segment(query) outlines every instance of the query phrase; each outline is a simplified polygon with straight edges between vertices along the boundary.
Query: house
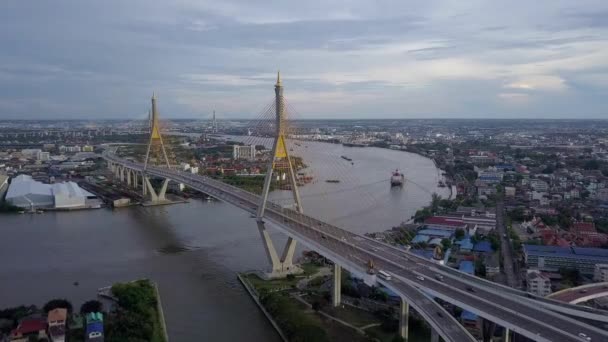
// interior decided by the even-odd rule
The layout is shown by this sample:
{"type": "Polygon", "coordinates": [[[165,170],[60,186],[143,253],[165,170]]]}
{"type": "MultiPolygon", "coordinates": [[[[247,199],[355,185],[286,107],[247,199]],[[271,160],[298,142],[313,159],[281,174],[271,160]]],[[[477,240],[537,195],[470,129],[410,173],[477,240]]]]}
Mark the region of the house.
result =
{"type": "Polygon", "coordinates": [[[103,314],[99,312],[91,312],[86,315],[85,341],[103,342],[104,340],[103,314]]]}
{"type": "Polygon", "coordinates": [[[56,342],[64,342],[66,339],[66,329],[67,313],[67,309],[63,308],[57,308],[52,310],[48,312],[47,318],[48,330],[51,341],[56,342]]]}
{"type": "Polygon", "coordinates": [[[499,263],[498,256],[497,254],[492,254],[490,257],[485,260],[485,263],[486,277],[490,278],[500,273],[500,267],[499,263]]]}
{"type": "Polygon", "coordinates": [[[9,337],[9,341],[14,342],[28,342],[31,337],[36,340],[44,339],[48,338],[46,332],[47,323],[44,318],[24,318],[18,325],[11,333],[9,337]]]}
{"type": "Polygon", "coordinates": [[[548,295],[552,292],[551,287],[551,282],[549,277],[538,270],[527,270],[526,277],[527,288],[527,292],[540,296],[544,297],[548,295]]]}

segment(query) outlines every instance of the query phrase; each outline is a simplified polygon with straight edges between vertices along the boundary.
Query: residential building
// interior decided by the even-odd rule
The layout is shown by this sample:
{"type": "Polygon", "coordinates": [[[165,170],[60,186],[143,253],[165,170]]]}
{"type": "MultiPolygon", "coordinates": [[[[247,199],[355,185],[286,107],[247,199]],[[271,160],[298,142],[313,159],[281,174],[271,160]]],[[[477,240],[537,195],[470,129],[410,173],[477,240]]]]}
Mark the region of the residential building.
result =
{"type": "Polygon", "coordinates": [[[556,272],[563,268],[576,269],[583,275],[589,276],[594,274],[596,264],[608,264],[608,249],[592,248],[570,247],[547,246],[531,245],[524,244],[523,248],[526,265],[531,269],[537,269],[543,271],[556,272]]]}
{"type": "Polygon", "coordinates": [[[492,254],[485,260],[485,264],[486,278],[490,278],[500,273],[500,266],[497,254],[492,254]]]}
{"type": "Polygon", "coordinates": [[[103,314],[99,312],[93,312],[87,314],[85,318],[86,322],[85,335],[85,341],[103,342],[104,338],[103,314]]]}
{"type": "Polygon", "coordinates": [[[504,188],[505,192],[505,196],[510,197],[514,197],[516,193],[516,188],[514,187],[506,187],[504,188]]]}
{"type": "Polygon", "coordinates": [[[249,160],[251,161],[255,159],[256,154],[255,145],[243,145],[245,146],[237,145],[233,145],[233,158],[234,160],[243,159],[249,160]]]}
{"type": "Polygon", "coordinates": [[[41,151],[37,153],[37,160],[42,161],[49,161],[50,159],[50,153],[48,152],[43,152],[41,151]]]}
{"type": "Polygon", "coordinates": [[[544,297],[548,295],[552,292],[551,287],[551,282],[549,277],[538,270],[528,270],[526,274],[527,292],[540,296],[544,297]]]}
{"type": "Polygon", "coordinates": [[[530,185],[535,191],[542,192],[547,192],[549,189],[549,185],[545,181],[537,179],[534,179],[530,180],[530,185]]]}
{"type": "Polygon", "coordinates": [[[24,318],[18,325],[11,333],[9,337],[9,341],[14,342],[27,342],[33,340],[38,341],[47,339],[46,329],[47,325],[46,321],[42,318],[24,318]]]}
{"type": "Polygon", "coordinates": [[[593,280],[597,282],[608,282],[608,264],[596,264],[595,267],[593,280]]]}
{"type": "Polygon", "coordinates": [[[52,342],[64,342],[66,339],[66,327],[67,313],[67,309],[63,308],[57,308],[50,311],[47,316],[48,331],[52,342]]]}
{"type": "Polygon", "coordinates": [[[33,159],[37,158],[38,154],[43,150],[40,149],[22,149],[21,152],[21,154],[24,158],[33,159]]]}

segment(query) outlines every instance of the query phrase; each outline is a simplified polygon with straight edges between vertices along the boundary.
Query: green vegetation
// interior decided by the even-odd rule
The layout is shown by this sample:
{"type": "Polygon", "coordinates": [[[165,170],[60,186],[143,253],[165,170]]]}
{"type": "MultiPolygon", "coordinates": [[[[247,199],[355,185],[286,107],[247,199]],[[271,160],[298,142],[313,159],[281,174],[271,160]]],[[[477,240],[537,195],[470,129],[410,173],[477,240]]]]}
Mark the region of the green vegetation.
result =
{"type": "MultiPolygon", "coordinates": [[[[246,191],[251,192],[257,194],[261,194],[263,187],[265,175],[255,176],[241,176],[231,175],[229,176],[225,176],[221,178],[223,182],[240,188],[246,191]]],[[[272,191],[276,188],[274,182],[271,182],[270,191],[272,191]]]]}
{"type": "Polygon", "coordinates": [[[68,300],[64,299],[53,299],[49,301],[43,306],[43,311],[46,313],[57,308],[63,308],[67,309],[67,310],[70,315],[73,311],[73,308],[71,303],[68,300]]]}
{"type": "Polygon", "coordinates": [[[573,287],[581,285],[580,273],[577,269],[565,268],[561,268],[560,267],[559,272],[562,277],[562,284],[568,287],[573,287]]]}
{"type": "Polygon", "coordinates": [[[15,206],[6,201],[1,201],[0,199],[0,213],[15,213],[23,210],[22,208],[15,206]]]}
{"type": "Polygon", "coordinates": [[[313,319],[310,315],[305,314],[292,299],[287,294],[275,292],[273,293],[263,293],[260,297],[261,302],[284,332],[290,341],[295,342],[321,342],[330,341],[328,336],[318,320],[313,319]]]}
{"type": "Polygon", "coordinates": [[[103,305],[100,301],[94,300],[89,300],[81,305],[80,312],[81,314],[85,314],[93,312],[102,312],[103,310],[103,305]]]}
{"type": "Polygon", "coordinates": [[[154,286],[147,280],[140,280],[135,282],[114,284],[112,287],[112,293],[118,300],[118,306],[115,311],[115,316],[110,323],[106,333],[106,341],[142,341],[163,342],[164,338],[157,310],[157,300],[154,286]]]}

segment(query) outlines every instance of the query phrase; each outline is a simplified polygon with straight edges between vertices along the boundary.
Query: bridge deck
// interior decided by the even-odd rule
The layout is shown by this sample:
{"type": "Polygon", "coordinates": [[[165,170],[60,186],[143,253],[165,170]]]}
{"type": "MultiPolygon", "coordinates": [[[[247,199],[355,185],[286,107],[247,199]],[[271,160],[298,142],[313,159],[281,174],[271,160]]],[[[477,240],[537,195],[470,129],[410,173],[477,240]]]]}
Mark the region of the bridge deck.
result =
{"type": "MultiPolygon", "coordinates": [[[[308,216],[269,202],[264,218],[273,223],[282,231],[317,250],[348,269],[365,274],[367,260],[371,259],[379,269],[383,269],[394,276],[393,281],[379,281],[398,293],[409,301],[421,313],[446,341],[464,341],[473,339],[450,315],[438,314],[444,310],[433,301],[428,299],[427,294],[437,297],[481,316],[537,341],[581,341],[577,334],[584,333],[595,341],[608,340],[608,333],[604,331],[550,310],[536,301],[488,286],[481,282],[471,280],[471,277],[419,257],[411,253],[388,246],[380,242],[358,235],[308,216]],[[439,273],[445,276],[443,281],[437,281],[434,276],[439,273]]],[[[171,179],[185,184],[190,187],[209,194],[243,209],[251,213],[255,213],[259,200],[259,196],[206,177],[169,169],[149,168],[146,172],[151,175],[171,179]]],[[[141,164],[130,162],[109,154],[104,154],[104,158],[111,161],[139,171],[143,169],[141,164]]]]}

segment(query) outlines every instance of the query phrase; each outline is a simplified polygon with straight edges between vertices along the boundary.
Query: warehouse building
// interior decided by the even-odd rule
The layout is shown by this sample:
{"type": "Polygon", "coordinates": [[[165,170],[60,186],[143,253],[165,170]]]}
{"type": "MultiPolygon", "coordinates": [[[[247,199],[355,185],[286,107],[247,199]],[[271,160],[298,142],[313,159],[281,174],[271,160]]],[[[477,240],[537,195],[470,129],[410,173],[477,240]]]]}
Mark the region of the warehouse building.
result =
{"type": "Polygon", "coordinates": [[[608,249],[592,248],[570,247],[542,246],[523,244],[523,248],[526,265],[531,269],[537,269],[541,271],[556,272],[563,268],[566,269],[576,269],[583,275],[588,276],[593,275],[595,270],[595,264],[608,264],[608,249]]]}
{"type": "Polygon", "coordinates": [[[94,198],[94,195],[81,188],[74,182],[47,184],[33,180],[31,176],[27,175],[19,175],[12,180],[6,195],[6,200],[13,205],[30,210],[49,208],[63,209],[76,208],[85,208],[87,198],[94,198]]]}

